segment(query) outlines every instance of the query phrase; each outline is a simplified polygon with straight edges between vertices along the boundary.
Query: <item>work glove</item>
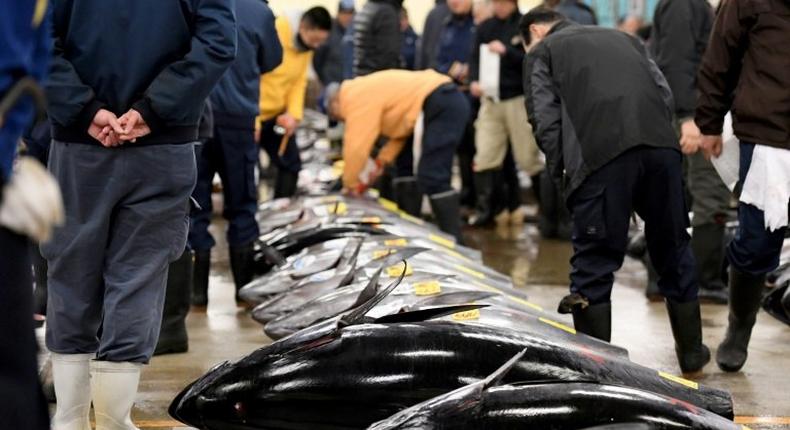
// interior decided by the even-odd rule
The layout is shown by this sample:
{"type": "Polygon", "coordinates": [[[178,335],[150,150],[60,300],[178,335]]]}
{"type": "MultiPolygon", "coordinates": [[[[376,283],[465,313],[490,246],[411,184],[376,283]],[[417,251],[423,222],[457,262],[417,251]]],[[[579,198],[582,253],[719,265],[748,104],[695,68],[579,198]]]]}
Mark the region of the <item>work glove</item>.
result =
{"type": "Polygon", "coordinates": [[[0,226],[4,227],[19,234],[27,236],[38,242],[45,242],[51,237],[54,227],[62,224],[64,220],[64,210],[62,198],[58,184],[48,171],[35,159],[28,157],[22,157],[16,163],[14,172],[3,189],[2,198],[0,202],[0,226]]]}
{"type": "Polygon", "coordinates": [[[364,194],[371,185],[383,174],[384,168],[383,164],[378,160],[369,157],[366,164],[358,176],[359,182],[355,190],[353,190],[355,194],[359,195],[364,194]]]}

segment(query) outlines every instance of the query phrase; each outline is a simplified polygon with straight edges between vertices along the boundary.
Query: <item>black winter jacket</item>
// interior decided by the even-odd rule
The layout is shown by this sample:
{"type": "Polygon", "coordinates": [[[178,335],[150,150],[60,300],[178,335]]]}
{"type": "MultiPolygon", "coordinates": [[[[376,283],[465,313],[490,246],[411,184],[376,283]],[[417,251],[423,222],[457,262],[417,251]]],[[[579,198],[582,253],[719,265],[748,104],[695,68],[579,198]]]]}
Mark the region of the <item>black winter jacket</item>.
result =
{"type": "Polygon", "coordinates": [[[49,103],[48,113],[53,124],[53,139],[76,143],[100,144],[86,133],[96,112],[104,107],[119,116],[133,108],[140,112],[153,133],[139,140],[134,145],[185,143],[197,140],[199,120],[209,93],[236,56],[236,27],[232,1],[222,0],[60,0],[53,2],[54,50],[46,91],[49,103]]]}
{"type": "Polygon", "coordinates": [[[481,23],[478,27],[472,55],[470,59],[470,82],[479,81],[479,69],[480,45],[489,43],[496,40],[500,41],[506,46],[507,50],[500,63],[500,100],[508,100],[523,95],[522,76],[522,68],[524,60],[524,52],[519,29],[520,13],[517,9],[508,19],[503,20],[493,17],[481,23]]]}
{"type": "Polygon", "coordinates": [[[566,21],[555,25],[550,34],[528,54],[525,61],[524,88],[527,98],[528,117],[533,127],[538,144],[546,155],[549,172],[557,182],[565,185],[566,198],[570,196],[589,175],[629,149],[640,146],[660,147],[680,149],[672,123],[672,95],[665,79],[639,40],[617,30],[575,25],[566,21]]]}
{"type": "Polygon", "coordinates": [[[696,105],[696,77],[712,30],[714,17],[712,9],[707,0],[661,0],[656,9],[652,34],[651,47],[655,61],[664,74],[673,93],[676,114],[679,119],[693,117],[696,105]]]}
{"type": "Polygon", "coordinates": [[[403,0],[369,0],[359,12],[355,15],[353,24],[354,34],[354,77],[362,76],[384,70],[401,68],[401,50],[400,11],[402,7],[403,0]]]}

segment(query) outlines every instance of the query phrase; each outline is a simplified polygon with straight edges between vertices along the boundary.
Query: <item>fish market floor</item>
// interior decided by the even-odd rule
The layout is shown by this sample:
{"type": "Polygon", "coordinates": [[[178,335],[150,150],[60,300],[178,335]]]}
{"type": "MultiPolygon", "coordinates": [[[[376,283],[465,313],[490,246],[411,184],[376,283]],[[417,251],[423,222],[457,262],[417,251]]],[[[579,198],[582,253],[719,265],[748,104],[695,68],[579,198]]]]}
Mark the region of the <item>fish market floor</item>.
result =
{"type": "MultiPolygon", "coordinates": [[[[143,429],[185,429],[167,415],[167,406],[179,390],[219,362],[240,357],[270,342],[261,329],[247,314],[236,309],[226,247],[222,243],[214,250],[210,290],[210,305],[206,313],[192,312],[188,318],[190,349],[188,353],[154,358],[144,370],[137,404],[133,413],[136,423],[143,429]]],[[[705,368],[705,375],[698,382],[732,391],[738,421],[754,429],[790,429],[790,394],[786,391],[790,384],[790,329],[761,311],[752,339],[749,360],[742,373],[724,374],[712,363],[705,368]]],[[[534,227],[528,225],[524,227],[471,231],[466,232],[468,244],[483,250],[485,263],[514,278],[516,285],[525,290],[533,301],[549,309],[555,309],[558,302],[566,293],[568,268],[571,249],[568,243],[540,240],[534,227]]],[[[672,373],[679,374],[668,320],[663,304],[647,302],[643,294],[647,275],[641,263],[628,259],[618,275],[613,297],[613,342],[627,348],[635,362],[672,373]]],[[[705,340],[714,352],[726,328],[727,310],[726,306],[704,305],[702,311],[705,340]]],[[[224,237],[225,223],[217,220],[212,227],[212,234],[221,242],[224,237]]]]}

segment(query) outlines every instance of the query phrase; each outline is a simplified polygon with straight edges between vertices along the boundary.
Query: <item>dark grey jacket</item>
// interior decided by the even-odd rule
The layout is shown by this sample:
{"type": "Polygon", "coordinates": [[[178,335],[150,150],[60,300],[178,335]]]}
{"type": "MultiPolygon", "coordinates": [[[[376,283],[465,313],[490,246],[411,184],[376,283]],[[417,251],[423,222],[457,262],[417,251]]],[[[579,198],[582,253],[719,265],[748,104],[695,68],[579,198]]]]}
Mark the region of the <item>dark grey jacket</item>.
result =
{"type": "Polygon", "coordinates": [[[707,0],[661,0],[656,9],[652,33],[651,47],[655,61],[666,77],[675,99],[675,111],[678,118],[686,118],[693,117],[696,105],[696,77],[712,30],[714,17],[712,9],[707,0]]]}
{"type": "Polygon", "coordinates": [[[672,123],[672,96],[666,81],[640,41],[617,30],[575,25],[568,22],[561,22],[554,27],[549,36],[527,55],[524,68],[524,84],[529,119],[532,124],[538,144],[546,155],[549,172],[558,184],[564,184],[566,197],[570,196],[589,175],[629,149],[640,146],[660,147],[680,149],[672,123]]]}
{"type": "Polygon", "coordinates": [[[401,47],[400,12],[402,5],[402,0],[369,0],[360,11],[355,15],[353,24],[354,32],[354,77],[363,76],[375,72],[390,69],[396,69],[401,67],[401,47]]]}

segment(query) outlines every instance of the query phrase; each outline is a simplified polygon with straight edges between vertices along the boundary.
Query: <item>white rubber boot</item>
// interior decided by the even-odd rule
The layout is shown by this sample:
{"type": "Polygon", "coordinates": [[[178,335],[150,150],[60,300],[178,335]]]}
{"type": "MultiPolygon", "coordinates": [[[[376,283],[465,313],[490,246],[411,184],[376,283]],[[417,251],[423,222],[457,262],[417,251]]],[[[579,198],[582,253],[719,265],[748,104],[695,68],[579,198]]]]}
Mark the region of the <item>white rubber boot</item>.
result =
{"type": "Polygon", "coordinates": [[[101,361],[93,361],[91,365],[91,381],[95,419],[96,423],[96,430],[139,430],[133,423],[130,416],[137,392],[142,364],[126,362],[120,363],[101,361]]]}
{"type": "Polygon", "coordinates": [[[57,400],[56,411],[51,424],[53,430],[91,430],[89,418],[91,403],[90,376],[90,363],[96,354],[63,354],[51,353],[53,381],[57,400]]]}

